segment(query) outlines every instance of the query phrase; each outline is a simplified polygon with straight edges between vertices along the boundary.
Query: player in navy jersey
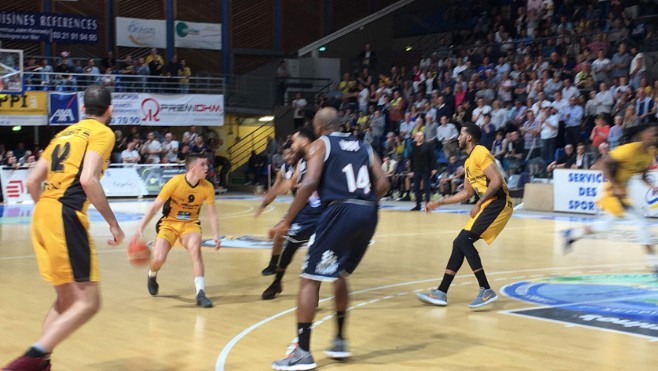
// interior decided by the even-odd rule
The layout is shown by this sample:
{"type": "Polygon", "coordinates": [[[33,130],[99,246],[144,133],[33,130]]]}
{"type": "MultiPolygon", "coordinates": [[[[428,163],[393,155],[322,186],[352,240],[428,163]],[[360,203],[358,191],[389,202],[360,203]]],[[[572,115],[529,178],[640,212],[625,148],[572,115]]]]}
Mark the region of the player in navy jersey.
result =
{"type": "Polygon", "coordinates": [[[288,231],[297,214],[305,207],[310,196],[317,191],[322,202],[323,208],[314,233],[310,238],[308,252],[304,262],[297,307],[298,344],[288,357],[274,362],[271,366],[276,370],[309,370],[317,367],[310,350],[310,334],[318,297],[318,290],[322,281],[334,282],[337,325],[337,332],[332,347],[324,352],[332,358],[347,358],[351,356],[343,336],[345,313],[348,306],[348,287],[346,277],[354,271],[363,257],[377,224],[378,216],[378,201],[387,191],[389,186],[379,159],[373,152],[371,147],[350,134],[337,132],[340,123],[336,118],[338,113],[332,108],[323,108],[314,116],[313,123],[315,133],[321,137],[312,144],[307,157],[307,171],[287,214],[270,232],[270,236],[288,231]]]}
{"type": "MultiPolygon", "coordinates": [[[[274,280],[270,286],[262,293],[262,300],[270,300],[275,298],[282,290],[281,282],[286,270],[292,259],[295,253],[303,244],[308,242],[310,237],[315,231],[316,225],[322,211],[321,202],[317,192],[313,192],[306,204],[299,214],[295,217],[284,239],[282,252],[276,267],[276,275],[274,280]]],[[[304,127],[292,136],[291,150],[298,159],[291,180],[291,188],[295,194],[297,187],[303,180],[307,171],[307,165],[305,157],[308,152],[315,138],[312,128],[304,127]]],[[[261,204],[261,208],[265,207],[261,204]]]]}
{"type": "MultiPolygon", "coordinates": [[[[255,218],[259,217],[269,204],[273,202],[276,197],[281,194],[286,194],[291,188],[292,180],[298,159],[291,147],[291,141],[287,141],[284,145],[283,149],[284,163],[276,174],[275,182],[264,197],[262,202],[255,214],[255,218]]],[[[278,262],[283,248],[284,236],[275,236],[273,244],[271,258],[269,264],[260,273],[265,276],[275,274],[278,262]]]]}

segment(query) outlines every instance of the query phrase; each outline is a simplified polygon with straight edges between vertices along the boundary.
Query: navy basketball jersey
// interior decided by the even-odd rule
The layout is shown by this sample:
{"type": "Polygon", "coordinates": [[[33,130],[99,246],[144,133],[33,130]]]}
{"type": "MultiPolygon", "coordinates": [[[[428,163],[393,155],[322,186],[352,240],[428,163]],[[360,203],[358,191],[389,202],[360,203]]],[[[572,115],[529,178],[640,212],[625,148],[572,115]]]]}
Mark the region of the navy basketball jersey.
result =
{"type": "Polygon", "coordinates": [[[376,200],[376,196],[371,186],[370,175],[370,170],[373,155],[371,147],[348,133],[333,132],[329,135],[320,137],[325,143],[326,149],[324,169],[318,191],[320,198],[324,204],[339,200],[358,199],[372,201],[376,200]]]}
{"type": "Polygon", "coordinates": [[[284,163],[281,167],[280,171],[281,171],[285,180],[288,180],[292,179],[294,173],[294,169],[295,170],[293,166],[287,163],[284,163]]]}
{"type": "MultiPolygon", "coordinates": [[[[297,184],[301,184],[307,172],[307,165],[306,160],[302,158],[297,164],[297,184]]],[[[320,197],[316,190],[309,198],[308,203],[306,207],[317,208],[321,205],[320,197]]]]}

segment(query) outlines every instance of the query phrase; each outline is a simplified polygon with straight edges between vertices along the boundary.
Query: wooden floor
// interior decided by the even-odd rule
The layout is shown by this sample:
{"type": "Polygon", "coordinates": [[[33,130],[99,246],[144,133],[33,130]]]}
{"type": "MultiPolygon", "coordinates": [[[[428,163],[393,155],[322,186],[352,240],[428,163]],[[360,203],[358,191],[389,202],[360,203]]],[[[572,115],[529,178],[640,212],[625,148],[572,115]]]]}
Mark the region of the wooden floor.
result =
{"type": "MultiPolygon", "coordinates": [[[[406,211],[412,205],[390,203],[406,209],[383,209],[374,242],[356,273],[351,278],[352,300],[347,332],[354,358],[347,363],[330,360],[320,351],[328,345],[335,329],[330,285],[324,285],[311,346],[320,370],[618,370],[653,370],[658,363],[657,336],[639,336],[617,331],[580,326],[548,318],[540,319],[507,313],[516,309],[540,307],[502,294],[501,288],[512,283],[578,275],[649,274],[641,247],[618,241],[580,241],[571,255],[562,256],[557,230],[581,223],[533,217],[513,218],[493,246],[477,244],[492,286],[499,292],[499,301],[486,311],[472,312],[467,306],[477,293],[477,283],[465,263],[449,293],[449,306],[444,308],[424,305],[415,298],[415,292],[438,284],[452,247],[452,241],[468,218],[464,213],[435,213],[431,215],[406,211]]],[[[272,279],[259,275],[269,258],[270,250],[225,248],[217,252],[204,248],[207,294],[216,303],[213,309],[196,308],[190,258],[182,248],[174,249],[159,276],[160,297],[151,297],[146,290],[146,270],[131,267],[126,260],[125,245],[118,250],[104,244],[109,235],[105,223],[94,223],[91,230],[97,241],[102,277],[103,308],[98,315],[57,349],[53,356],[54,370],[268,370],[272,361],[282,357],[296,333],[294,310],[299,271],[303,255],[298,253],[284,282],[284,293],[274,301],[262,301],[259,296],[272,279]]],[[[38,275],[29,237],[29,225],[5,214],[0,225],[0,364],[4,364],[37,339],[43,318],[54,298],[53,290],[38,275]]],[[[258,199],[221,199],[218,204],[222,234],[264,236],[267,229],[279,219],[289,205],[275,202],[258,220],[253,215],[258,199]]],[[[114,210],[133,217],[147,209],[149,202],[114,202],[114,210]]],[[[137,221],[122,222],[127,235],[133,234],[137,221]]],[[[647,302],[657,308],[656,286],[647,302]]],[[[599,298],[587,296],[583,302],[597,302],[599,298]]],[[[152,229],[146,237],[155,237],[152,229]]]]}

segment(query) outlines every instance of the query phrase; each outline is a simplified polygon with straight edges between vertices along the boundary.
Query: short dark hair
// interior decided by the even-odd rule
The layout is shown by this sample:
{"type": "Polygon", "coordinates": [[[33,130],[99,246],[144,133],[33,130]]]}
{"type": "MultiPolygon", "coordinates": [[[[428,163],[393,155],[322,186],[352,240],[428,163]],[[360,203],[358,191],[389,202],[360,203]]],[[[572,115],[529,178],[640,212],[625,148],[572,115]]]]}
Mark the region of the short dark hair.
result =
{"type": "Polygon", "coordinates": [[[188,166],[198,159],[206,159],[209,157],[204,153],[192,152],[187,155],[185,161],[185,165],[186,169],[190,167],[188,166]]]}
{"type": "Polygon", "coordinates": [[[471,123],[465,123],[462,127],[473,138],[475,143],[479,143],[479,142],[481,138],[481,131],[480,127],[475,124],[471,123]]]}
{"type": "Polygon", "coordinates": [[[298,130],[298,135],[308,139],[308,140],[312,142],[316,140],[316,136],[314,131],[312,127],[308,125],[305,125],[298,130]]]}
{"type": "Polygon", "coordinates": [[[112,97],[111,93],[109,89],[103,86],[97,85],[93,85],[86,89],[84,94],[84,98],[85,114],[93,116],[100,116],[104,115],[107,111],[108,107],[112,105],[112,97]]]}

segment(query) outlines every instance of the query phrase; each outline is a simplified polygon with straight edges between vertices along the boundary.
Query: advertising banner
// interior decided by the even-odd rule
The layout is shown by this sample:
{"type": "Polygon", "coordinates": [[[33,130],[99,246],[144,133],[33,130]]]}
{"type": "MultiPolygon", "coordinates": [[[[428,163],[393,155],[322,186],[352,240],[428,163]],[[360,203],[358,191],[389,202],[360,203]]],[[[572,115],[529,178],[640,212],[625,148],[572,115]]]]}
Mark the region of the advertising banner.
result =
{"type": "Polygon", "coordinates": [[[79,103],[80,98],[78,93],[51,93],[49,96],[49,124],[54,125],[69,125],[77,123],[81,119],[80,112],[81,105],[79,103]]]}
{"type": "Polygon", "coordinates": [[[191,125],[206,126],[224,126],[224,102],[223,95],[180,94],[176,95],[152,94],[141,94],[141,124],[149,126],[187,126],[191,125]]]}
{"type": "MultiPolygon", "coordinates": [[[[590,214],[595,214],[599,212],[596,201],[600,197],[603,185],[606,180],[601,171],[589,170],[555,169],[554,174],[554,211],[590,214]]],[[[658,196],[639,176],[635,176],[629,180],[628,189],[628,195],[634,206],[644,211],[645,216],[658,217],[658,196]]],[[[658,170],[651,170],[649,174],[649,180],[654,186],[658,186],[658,170]]]]}
{"type": "Polygon", "coordinates": [[[174,176],[179,174],[186,173],[185,166],[140,166],[136,168],[144,185],[145,189],[144,195],[154,196],[159,194],[160,191],[166,182],[174,176]]]}
{"type": "Polygon", "coordinates": [[[4,203],[10,204],[27,203],[33,203],[27,189],[27,178],[29,173],[29,169],[20,169],[14,170],[4,169],[0,169],[0,182],[2,186],[2,192],[4,203]]]}
{"type": "Polygon", "coordinates": [[[175,45],[178,48],[192,48],[201,49],[222,50],[222,39],[221,24],[211,23],[200,23],[184,21],[175,21],[175,31],[174,35],[175,45]]]}
{"type": "MultiPolygon", "coordinates": [[[[148,94],[130,93],[112,93],[112,117],[110,125],[140,125],[141,121],[140,116],[140,104],[142,99],[145,99],[141,96],[148,96],[148,94]]],[[[77,100],[79,112],[84,116],[84,92],[79,92],[77,100]]]]}
{"type": "Polygon", "coordinates": [[[4,39],[22,41],[30,41],[55,43],[98,43],[98,31],[99,25],[97,17],[93,17],[63,14],[8,11],[2,11],[0,14],[0,39],[4,39]]]}
{"type": "Polygon", "coordinates": [[[147,195],[146,188],[140,176],[139,175],[136,167],[132,167],[118,168],[112,167],[105,170],[103,178],[101,178],[101,184],[105,192],[108,197],[126,197],[147,195]]]}
{"type": "Polygon", "coordinates": [[[24,94],[18,95],[12,95],[4,94],[0,95],[0,126],[14,126],[18,125],[27,126],[35,126],[47,124],[48,105],[47,98],[47,92],[27,92],[24,94]]]}
{"type": "Polygon", "coordinates": [[[166,20],[155,20],[134,18],[116,17],[116,42],[118,46],[134,47],[145,48],[143,47],[160,48],[166,48],[166,20]]]}

